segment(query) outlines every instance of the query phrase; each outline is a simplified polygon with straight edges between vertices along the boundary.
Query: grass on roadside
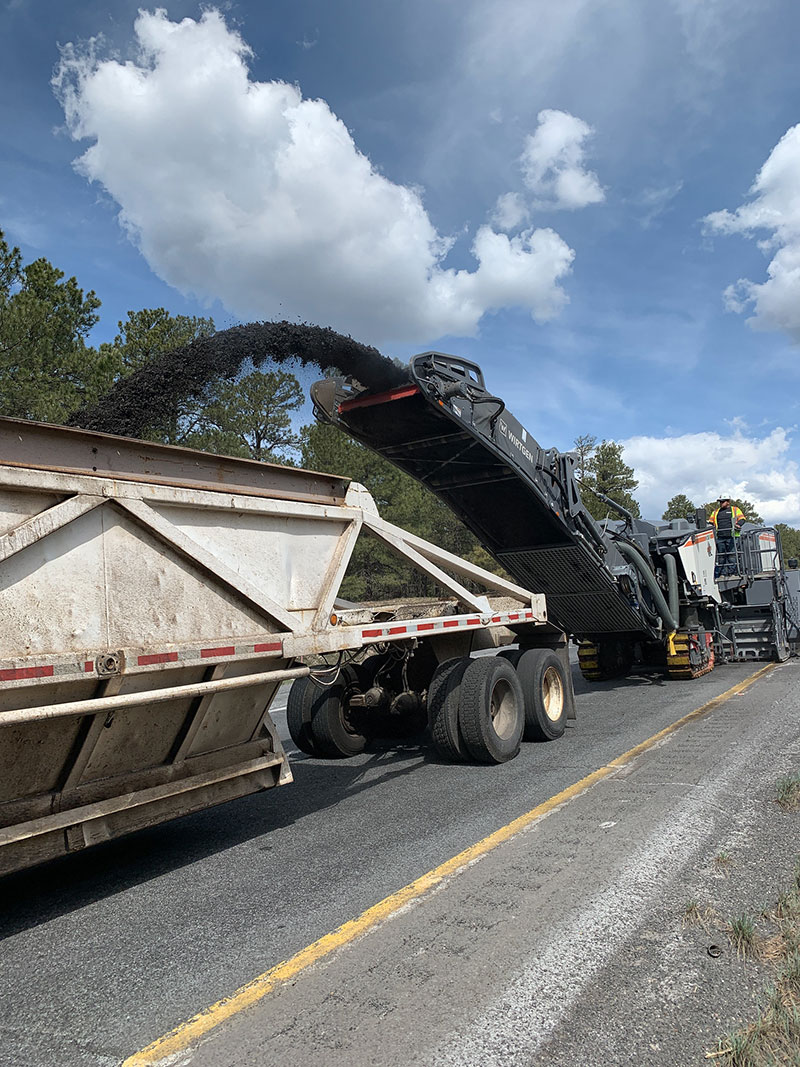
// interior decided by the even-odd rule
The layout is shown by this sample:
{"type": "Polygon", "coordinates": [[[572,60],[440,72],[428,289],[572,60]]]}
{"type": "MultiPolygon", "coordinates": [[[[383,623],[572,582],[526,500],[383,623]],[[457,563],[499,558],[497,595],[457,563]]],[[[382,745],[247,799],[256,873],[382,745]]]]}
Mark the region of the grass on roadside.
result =
{"type": "Polygon", "coordinates": [[[694,898],[685,900],[683,913],[681,922],[684,927],[698,925],[708,932],[710,923],[715,919],[716,914],[713,908],[709,905],[701,906],[700,902],[694,898]]]}
{"type": "Polygon", "coordinates": [[[776,785],[776,801],[781,808],[785,811],[796,811],[800,810],[800,773],[795,773],[783,777],[779,779],[776,785]]]}
{"type": "Polygon", "coordinates": [[[740,956],[754,956],[774,968],[774,984],[767,994],[767,1002],[758,1020],[721,1038],[715,1051],[706,1053],[706,1058],[726,1067],[800,1067],[800,864],[799,860],[791,888],[780,896],[775,906],[763,914],[774,927],[774,934],[761,940],[755,930],[755,922],[750,916],[740,915],[730,922],[728,929],[730,939],[740,956]]]}
{"type": "Polygon", "coordinates": [[[714,1058],[727,1067],[771,1067],[781,1065],[788,1067],[800,1067],[800,953],[795,952],[788,959],[777,975],[776,983],[769,992],[767,1004],[761,1018],[744,1029],[730,1034],[720,1040],[716,1053],[707,1054],[707,1058],[714,1058]]]}
{"type": "Polygon", "coordinates": [[[743,913],[731,919],[728,925],[727,932],[732,945],[736,949],[737,955],[741,958],[755,954],[760,942],[756,929],[755,919],[748,915],[743,913]]]}

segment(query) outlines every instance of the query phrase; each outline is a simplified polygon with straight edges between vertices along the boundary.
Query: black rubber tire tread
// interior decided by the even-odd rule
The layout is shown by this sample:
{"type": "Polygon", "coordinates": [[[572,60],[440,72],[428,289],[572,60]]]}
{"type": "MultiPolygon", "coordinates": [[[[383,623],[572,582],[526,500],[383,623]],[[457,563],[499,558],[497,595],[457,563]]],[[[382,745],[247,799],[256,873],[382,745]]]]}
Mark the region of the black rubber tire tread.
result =
{"type": "Polygon", "coordinates": [[[427,697],[428,716],[432,740],[437,753],[445,759],[455,762],[464,762],[470,757],[459,728],[459,698],[461,682],[465,672],[472,662],[468,656],[445,661],[437,667],[430,684],[427,697]]]}
{"type": "Polygon", "coordinates": [[[357,675],[353,666],[342,667],[339,678],[336,683],[330,686],[318,688],[318,693],[312,704],[311,730],[314,743],[321,755],[328,758],[347,758],[361,753],[366,745],[367,739],[365,735],[348,730],[342,720],[342,707],[347,698],[348,691],[357,681],[357,675]]]}
{"type": "Polygon", "coordinates": [[[515,669],[506,657],[488,656],[471,661],[461,681],[459,704],[459,724],[468,752],[476,761],[488,763],[503,763],[518,755],[525,726],[525,705],[523,691],[515,669]],[[498,681],[505,681],[512,690],[516,703],[516,722],[508,738],[501,737],[496,730],[491,713],[491,693],[498,681]]]}
{"type": "Polygon", "coordinates": [[[498,653],[498,657],[507,660],[516,669],[518,663],[523,653],[523,649],[503,649],[498,653]]]}
{"type": "Polygon", "coordinates": [[[567,683],[562,663],[557,654],[549,649],[528,649],[516,664],[518,677],[523,691],[525,703],[525,721],[524,740],[529,741],[549,741],[559,739],[565,733],[567,717],[567,683]],[[562,687],[563,699],[561,713],[555,721],[546,714],[543,693],[543,682],[546,671],[551,668],[557,671],[562,687]]]}
{"type": "Polygon", "coordinates": [[[311,727],[312,712],[314,699],[321,691],[309,675],[295,680],[290,689],[287,701],[287,724],[290,735],[296,747],[301,751],[312,756],[319,756],[321,753],[314,739],[311,727]]]}

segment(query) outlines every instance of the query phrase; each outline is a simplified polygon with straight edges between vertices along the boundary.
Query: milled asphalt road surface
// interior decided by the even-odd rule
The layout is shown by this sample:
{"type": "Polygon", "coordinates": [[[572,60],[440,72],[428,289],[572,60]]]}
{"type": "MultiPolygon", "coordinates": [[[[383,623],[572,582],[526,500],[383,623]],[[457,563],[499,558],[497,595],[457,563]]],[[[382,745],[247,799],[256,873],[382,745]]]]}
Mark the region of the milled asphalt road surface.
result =
{"type": "MultiPolygon", "coordinates": [[[[730,892],[756,891],[761,905],[779,893],[790,874],[799,833],[772,804],[775,778],[800,764],[799,664],[783,665],[492,853],[362,939],[332,955],[221,1027],[174,1062],[202,1065],[454,1064],[695,1063],[726,1022],[749,1007],[757,989],[741,979],[728,953],[713,962],[693,932],[680,932],[681,903],[718,876],[710,861],[725,845],[744,859],[769,846],[747,877],[726,879],[730,892]]],[[[115,1064],[175,1025],[752,674],[753,667],[730,665],[690,683],[647,678],[588,687],[578,678],[578,720],[558,743],[524,746],[519,758],[498,768],[442,765],[427,747],[409,744],[342,762],[295,758],[295,784],[186,818],[4,881],[0,967],[0,1063],[36,1067],[115,1064]]]]}

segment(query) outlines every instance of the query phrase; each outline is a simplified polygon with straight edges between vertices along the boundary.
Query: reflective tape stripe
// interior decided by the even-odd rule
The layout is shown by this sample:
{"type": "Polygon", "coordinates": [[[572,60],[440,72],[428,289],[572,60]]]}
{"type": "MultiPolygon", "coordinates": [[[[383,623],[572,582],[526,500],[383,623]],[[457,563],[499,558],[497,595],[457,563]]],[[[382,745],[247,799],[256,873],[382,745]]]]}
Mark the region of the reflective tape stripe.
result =
{"type": "Polygon", "coordinates": [[[0,681],[10,681],[24,679],[46,677],[52,677],[54,674],[54,665],[44,665],[0,670],[0,681]]]}
{"type": "Polygon", "coordinates": [[[400,625],[389,625],[361,630],[361,640],[381,639],[402,635],[413,635],[417,633],[431,633],[437,631],[459,629],[475,626],[503,625],[516,622],[534,621],[535,617],[532,609],[510,614],[497,614],[490,616],[445,617],[434,620],[428,620],[400,625]]]}

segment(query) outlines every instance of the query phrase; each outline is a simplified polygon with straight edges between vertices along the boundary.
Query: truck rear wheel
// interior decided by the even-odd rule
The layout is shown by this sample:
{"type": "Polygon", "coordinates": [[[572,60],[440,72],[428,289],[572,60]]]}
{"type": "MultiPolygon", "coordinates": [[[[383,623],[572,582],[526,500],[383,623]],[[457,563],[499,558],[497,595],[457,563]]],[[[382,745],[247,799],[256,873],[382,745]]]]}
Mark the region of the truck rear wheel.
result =
{"type": "Polygon", "coordinates": [[[317,688],[317,694],[312,702],[311,717],[311,733],[318,755],[329,758],[344,758],[361,753],[366,745],[366,737],[351,720],[349,704],[350,695],[358,688],[358,678],[354,667],[347,666],[342,668],[338,680],[333,685],[317,688]]]}
{"type": "Polygon", "coordinates": [[[448,660],[438,666],[429,685],[427,699],[429,723],[434,746],[439,755],[450,761],[463,762],[467,760],[468,754],[459,726],[459,701],[461,682],[465,672],[472,662],[469,657],[448,660]]]}
{"type": "Polygon", "coordinates": [[[518,753],[525,726],[525,700],[520,682],[512,664],[502,657],[485,657],[471,661],[464,673],[460,688],[459,711],[459,723],[468,752],[478,761],[490,763],[502,763],[514,758],[518,753]]]}
{"type": "Polygon", "coordinates": [[[312,756],[317,756],[321,754],[313,736],[311,723],[314,698],[322,692],[310,676],[306,676],[297,679],[293,682],[288,695],[287,704],[287,724],[290,735],[296,747],[301,751],[312,756]]]}
{"type": "Polygon", "coordinates": [[[522,653],[516,664],[517,674],[524,694],[525,704],[525,724],[524,739],[530,741],[551,741],[562,736],[566,728],[567,708],[567,685],[562,664],[556,653],[548,649],[530,649],[522,653]]]}

